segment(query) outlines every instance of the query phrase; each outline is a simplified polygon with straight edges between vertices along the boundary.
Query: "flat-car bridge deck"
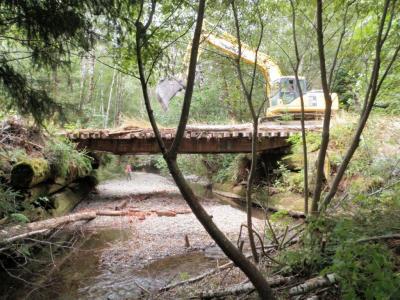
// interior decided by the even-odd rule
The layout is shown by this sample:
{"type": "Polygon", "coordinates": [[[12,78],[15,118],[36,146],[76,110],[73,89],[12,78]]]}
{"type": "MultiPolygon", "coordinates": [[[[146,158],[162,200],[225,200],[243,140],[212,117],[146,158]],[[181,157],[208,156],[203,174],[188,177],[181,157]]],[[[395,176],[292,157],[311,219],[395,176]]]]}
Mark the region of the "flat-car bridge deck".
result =
{"type": "MultiPolygon", "coordinates": [[[[65,135],[72,141],[77,143],[79,148],[85,148],[90,151],[97,151],[108,152],[121,155],[124,154],[150,154],[161,153],[152,128],[126,127],[117,129],[85,129],[77,131],[66,132],[65,135]]],[[[179,153],[246,153],[251,152],[252,128],[251,123],[236,125],[193,125],[187,126],[183,139],[179,148],[179,153]]],[[[259,152],[264,152],[287,147],[289,144],[288,137],[296,133],[300,132],[301,128],[298,121],[283,124],[270,122],[260,124],[257,139],[259,152]]],[[[167,147],[171,145],[175,136],[176,128],[160,128],[162,138],[167,147]]],[[[321,130],[321,126],[320,122],[308,122],[305,128],[309,131],[321,130]]]]}

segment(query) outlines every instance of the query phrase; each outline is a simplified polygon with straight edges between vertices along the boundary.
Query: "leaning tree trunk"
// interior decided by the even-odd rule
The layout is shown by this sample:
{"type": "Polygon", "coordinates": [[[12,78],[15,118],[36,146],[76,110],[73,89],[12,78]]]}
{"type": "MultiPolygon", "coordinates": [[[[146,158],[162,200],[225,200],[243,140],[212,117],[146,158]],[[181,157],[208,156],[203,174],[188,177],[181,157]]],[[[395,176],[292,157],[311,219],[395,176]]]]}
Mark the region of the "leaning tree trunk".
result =
{"type": "Polygon", "coordinates": [[[147,87],[147,83],[142,55],[143,40],[152,21],[155,10],[156,1],[152,1],[152,7],[146,24],[140,23],[141,13],[135,23],[136,29],[136,56],[143,96],[148,116],[158,144],[170,171],[183,197],[186,201],[199,221],[221,249],[247,276],[254,285],[262,299],[274,299],[274,295],[268,283],[260,271],[249,261],[246,258],[240,250],[234,246],[226,236],[221,232],[213,221],[211,216],[206,212],[193,192],[180,171],[176,161],[180,144],[184,135],[189,115],[194,83],[197,59],[205,7],[205,0],[200,0],[194,36],[193,39],[187,78],[187,85],[183,103],[180,121],[176,132],[176,136],[171,147],[167,150],[162,138],[156,122],[154,116],[147,87]]]}

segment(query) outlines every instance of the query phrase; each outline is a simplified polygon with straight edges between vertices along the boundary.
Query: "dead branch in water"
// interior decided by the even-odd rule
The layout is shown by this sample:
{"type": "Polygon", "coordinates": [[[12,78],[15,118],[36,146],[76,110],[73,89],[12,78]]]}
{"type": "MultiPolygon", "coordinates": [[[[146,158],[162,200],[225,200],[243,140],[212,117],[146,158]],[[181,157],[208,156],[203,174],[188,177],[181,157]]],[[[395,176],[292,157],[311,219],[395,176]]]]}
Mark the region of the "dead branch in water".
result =
{"type": "MultiPolygon", "coordinates": [[[[232,261],[216,268],[195,277],[193,277],[187,280],[182,281],[172,284],[170,284],[164,287],[159,290],[160,292],[164,292],[183,285],[197,282],[203,279],[208,276],[210,276],[226,269],[235,265],[232,261]]],[[[253,256],[250,254],[245,257],[249,258],[253,256]]]]}

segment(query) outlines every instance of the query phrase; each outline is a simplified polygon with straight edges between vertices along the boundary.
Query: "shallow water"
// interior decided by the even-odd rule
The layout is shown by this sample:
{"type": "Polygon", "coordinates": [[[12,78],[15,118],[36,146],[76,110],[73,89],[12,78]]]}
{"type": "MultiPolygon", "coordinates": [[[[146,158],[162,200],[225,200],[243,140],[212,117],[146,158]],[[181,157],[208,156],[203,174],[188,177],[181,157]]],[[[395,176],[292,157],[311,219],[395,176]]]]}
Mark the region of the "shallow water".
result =
{"type": "Polygon", "coordinates": [[[47,281],[42,283],[40,288],[34,288],[29,286],[21,287],[3,298],[5,299],[122,299],[139,299],[147,296],[149,292],[154,293],[160,288],[172,282],[183,280],[202,273],[209,269],[217,266],[217,260],[206,256],[202,251],[163,258],[150,263],[142,268],[126,265],[121,268],[121,265],[115,266],[102,263],[105,250],[129,239],[132,233],[127,229],[103,229],[90,234],[79,248],[65,254],[69,256],[66,261],[62,256],[55,260],[55,264],[63,262],[57,271],[53,273],[47,281]]]}
{"type": "MultiPolygon", "coordinates": [[[[50,259],[50,256],[42,256],[45,263],[41,265],[43,277],[34,276],[27,279],[39,286],[30,286],[17,281],[11,283],[7,294],[0,299],[113,299],[138,299],[145,298],[149,293],[156,293],[158,289],[170,283],[187,279],[202,273],[227,261],[219,247],[211,247],[205,251],[193,252],[182,255],[172,256],[152,261],[145,265],[141,264],[131,265],[117,261],[113,257],[109,257],[110,249],[118,250],[119,245],[130,241],[134,233],[128,228],[120,229],[108,228],[84,232],[72,249],[67,249],[50,259]]],[[[192,187],[199,196],[213,198],[212,194],[205,188],[204,184],[192,183],[192,187]]],[[[244,210],[243,204],[232,201],[215,200],[227,204],[237,209],[244,210]]],[[[253,213],[254,217],[264,219],[264,212],[260,209],[254,208],[253,213]]]]}
{"type": "MultiPolygon", "coordinates": [[[[204,184],[191,182],[190,185],[196,195],[212,199],[220,203],[227,204],[234,208],[238,209],[244,212],[246,212],[246,205],[245,203],[240,201],[236,201],[232,199],[224,198],[226,199],[221,199],[215,196],[212,192],[212,191],[207,189],[204,184]]],[[[256,206],[252,206],[252,215],[253,217],[261,220],[265,220],[265,214],[264,210],[256,206]]]]}

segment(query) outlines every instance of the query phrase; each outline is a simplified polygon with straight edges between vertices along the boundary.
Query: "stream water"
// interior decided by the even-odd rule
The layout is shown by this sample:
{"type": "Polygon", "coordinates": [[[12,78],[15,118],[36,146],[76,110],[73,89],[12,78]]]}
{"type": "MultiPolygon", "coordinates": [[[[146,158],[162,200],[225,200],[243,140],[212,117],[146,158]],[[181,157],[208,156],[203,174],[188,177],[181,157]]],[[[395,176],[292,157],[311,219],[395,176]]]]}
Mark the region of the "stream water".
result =
{"type": "MultiPolygon", "coordinates": [[[[140,299],[145,297],[149,292],[153,293],[162,287],[170,283],[183,280],[202,273],[227,261],[217,246],[211,247],[210,251],[194,250],[182,254],[144,260],[144,263],[132,263],[132,260],[121,261],[118,255],[133,248],[123,247],[119,250],[120,245],[131,245],[134,233],[130,227],[111,228],[105,227],[85,230],[76,241],[71,249],[64,250],[53,256],[45,255],[41,264],[40,276],[27,277],[34,285],[25,284],[13,279],[7,286],[8,290],[0,299],[140,299]],[[114,258],[115,253],[119,253],[114,258]]],[[[244,208],[239,202],[224,200],[212,199],[215,205],[221,205],[221,201],[243,212],[244,208]]],[[[210,196],[202,184],[191,184],[197,194],[210,196]]],[[[256,218],[263,219],[264,213],[259,209],[255,208],[253,213],[256,218]]]]}
{"type": "MultiPolygon", "coordinates": [[[[43,279],[39,280],[38,286],[25,285],[17,281],[10,283],[7,295],[3,295],[2,299],[139,299],[172,282],[180,281],[199,274],[226,262],[226,259],[218,255],[213,255],[205,251],[194,251],[179,255],[165,257],[161,259],[151,260],[143,265],[124,265],[121,269],[121,263],[103,263],[109,253],[107,249],[116,248],[117,244],[129,241],[133,234],[130,228],[103,228],[90,231],[85,231],[80,240],[70,251],[65,251],[60,255],[47,262],[43,279]]],[[[194,184],[193,186],[197,194],[203,195],[207,192],[201,184],[194,184]]],[[[241,205],[232,201],[230,205],[243,211],[241,205]]],[[[256,216],[261,217],[261,212],[255,209],[256,216]]]]}
{"type": "Polygon", "coordinates": [[[3,295],[2,299],[134,299],[139,299],[145,296],[150,292],[154,293],[160,288],[172,282],[183,280],[204,272],[209,269],[214,268],[225,260],[209,257],[202,251],[167,257],[151,262],[144,267],[126,266],[125,267],[102,264],[103,252],[117,243],[128,240],[132,233],[127,229],[104,229],[86,233],[85,241],[78,248],[66,253],[62,256],[57,258],[50,270],[57,264],[61,264],[60,268],[49,276],[45,282],[39,287],[25,286],[21,289],[21,283],[15,282],[17,286],[9,286],[9,295],[3,295]]]}

